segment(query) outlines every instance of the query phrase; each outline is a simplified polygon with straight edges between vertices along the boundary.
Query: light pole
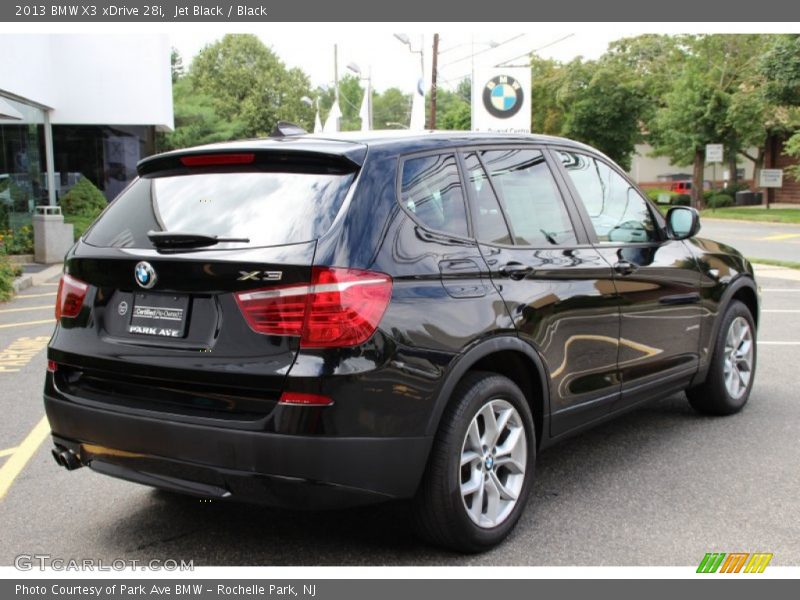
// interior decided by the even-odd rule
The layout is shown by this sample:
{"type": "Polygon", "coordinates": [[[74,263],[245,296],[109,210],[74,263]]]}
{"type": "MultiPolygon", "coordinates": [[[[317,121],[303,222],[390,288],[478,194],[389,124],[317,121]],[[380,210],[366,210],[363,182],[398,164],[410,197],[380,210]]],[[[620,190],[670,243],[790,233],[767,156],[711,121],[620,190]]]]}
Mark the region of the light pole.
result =
{"type": "Polygon", "coordinates": [[[424,130],[425,126],[424,85],[424,56],[423,52],[424,36],[420,36],[420,50],[414,50],[408,35],[403,33],[395,33],[394,37],[402,43],[407,46],[411,54],[420,54],[420,75],[417,86],[412,97],[412,102],[410,120],[410,129],[415,130],[424,130]]]}
{"type": "MultiPolygon", "coordinates": [[[[371,70],[371,66],[366,77],[362,76],[362,71],[358,64],[352,62],[347,65],[347,69],[356,74],[361,81],[366,81],[365,100],[367,104],[367,121],[368,129],[372,130],[373,117],[372,104],[371,70]]],[[[362,130],[363,128],[363,122],[362,124],[362,130]]]]}
{"type": "Polygon", "coordinates": [[[410,39],[408,35],[404,33],[396,33],[393,34],[395,38],[408,47],[409,51],[414,54],[419,54],[420,58],[421,74],[424,74],[424,55],[423,51],[422,46],[424,42],[421,35],[420,46],[420,50],[414,50],[411,43],[410,39]]]}

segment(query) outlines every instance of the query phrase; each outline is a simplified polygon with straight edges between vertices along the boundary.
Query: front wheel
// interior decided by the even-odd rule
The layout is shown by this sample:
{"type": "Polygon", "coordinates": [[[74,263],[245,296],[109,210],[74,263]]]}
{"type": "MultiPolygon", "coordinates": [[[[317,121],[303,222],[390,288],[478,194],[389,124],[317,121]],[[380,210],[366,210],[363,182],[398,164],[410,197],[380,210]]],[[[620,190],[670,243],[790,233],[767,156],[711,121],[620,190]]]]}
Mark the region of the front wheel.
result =
{"type": "Polygon", "coordinates": [[[748,400],[754,380],[757,350],[755,324],[749,309],[740,301],[732,301],[725,313],[715,343],[714,350],[705,383],[687,390],[687,396],[692,407],[703,414],[724,415],[733,414],[741,410],[748,400]]]}
{"type": "Polygon", "coordinates": [[[504,540],[516,524],[524,509],[533,479],[535,458],[535,432],[530,408],[523,394],[511,380],[498,374],[475,372],[466,376],[456,388],[450,405],[445,413],[431,453],[430,461],[414,503],[414,522],[418,534],[435,544],[463,552],[477,552],[489,549],[504,540]]]}

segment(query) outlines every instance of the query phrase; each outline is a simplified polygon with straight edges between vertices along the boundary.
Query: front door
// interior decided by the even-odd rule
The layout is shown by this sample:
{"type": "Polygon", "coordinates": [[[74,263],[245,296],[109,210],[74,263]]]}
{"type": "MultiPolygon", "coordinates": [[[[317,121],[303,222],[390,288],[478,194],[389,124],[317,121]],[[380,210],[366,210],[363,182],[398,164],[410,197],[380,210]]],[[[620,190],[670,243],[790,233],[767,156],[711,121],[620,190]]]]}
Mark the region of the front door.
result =
{"type": "Polygon", "coordinates": [[[617,375],[617,352],[619,333],[619,301],[614,288],[612,269],[596,249],[590,244],[573,205],[565,203],[547,158],[539,148],[515,148],[467,150],[463,156],[475,233],[492,278],[504,301],[518,335],[536,349],[543,360],[550,381],[550,434],[555,436],[607,414],[619,395],[620,387],[617,375]]]}
{"type": "Polygon", "coordinates": [[[565,171],[586,221],[590,223],[593,231],[589,232],[597,249],[614,270],[614,281],[621,300],[621,315],[619,364],[622,387],[621,407],[653,395],[654,390],[662,391],[686,385],[698,367],[701,312],[699,289],[700,276],[694,257],[684,242],[667,239],[655,210],[626,178],[604,160],[587,154],[566,150],[555,151],[565,171]]]}

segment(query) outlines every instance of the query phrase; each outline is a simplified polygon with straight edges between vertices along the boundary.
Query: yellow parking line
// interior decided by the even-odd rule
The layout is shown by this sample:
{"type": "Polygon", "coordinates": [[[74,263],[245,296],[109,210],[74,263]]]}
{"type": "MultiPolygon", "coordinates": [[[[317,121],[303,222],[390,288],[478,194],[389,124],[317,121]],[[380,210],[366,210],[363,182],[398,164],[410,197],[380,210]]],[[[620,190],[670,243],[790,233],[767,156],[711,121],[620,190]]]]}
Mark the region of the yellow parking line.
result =
{"type": "Polygon", "coordinates": [[[51,305],[41,305],[37,306],[27,307],[22,308],[0,309],[0,313],[22,312],[26,311],[41,310],[48,309],[52,310],[55,308],[51,305]]]}
{"type": "Polygon", "coordinates": [[[53,292],[51,293],[28,294],[21,294],[16,296],[16,298],[30,298],[45,297],[56,296],[58,292],[53,292]]]}
{"type": "Polygon", "coordinates": [[[0,500],[4,497],[16,478],[24,468],[30,459],[50,433],[50,427],[46,417],[43,417],[0,469],[0,500]]]}
{"type": "Polygon", "coordinates": [[[31,325],[35,325],[49,323],[54,323],[56,319],[51,319],[23,322],[18,323],[4,324],[0,325],[0,328],[7,328],[23,326],[31,325]]]}
{"type": "Polygon", "coordinates": [[[760,238],[763,241],[777,241],[786,240],[794,238],[800,238],[800,233],[785,233],[783,234],[776,234],[770,235],[766,237],[760,238]]]}
{"type": "Polygon", "coordinates": [[[2,457],[10,455],[14,453],[17,449],[16,447],[14,448],[9,448],[4,450],[0,450],[0,457],[2,457]]]}

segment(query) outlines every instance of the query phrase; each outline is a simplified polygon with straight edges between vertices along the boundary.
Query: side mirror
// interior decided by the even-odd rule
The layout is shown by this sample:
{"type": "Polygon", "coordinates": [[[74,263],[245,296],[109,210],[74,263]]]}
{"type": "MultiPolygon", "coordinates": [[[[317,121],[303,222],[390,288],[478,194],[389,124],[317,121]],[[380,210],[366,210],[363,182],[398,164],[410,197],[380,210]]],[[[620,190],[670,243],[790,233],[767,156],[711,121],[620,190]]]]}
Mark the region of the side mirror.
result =
{"type": "Polygon", "coordinates": [[[669,238],[675,240],[684,240],[695,236],[700,230],[700,224],[699,213],[694,208],[683,206],[675,206],[670,209],[666,215],[667,233],[669,238]]]}

